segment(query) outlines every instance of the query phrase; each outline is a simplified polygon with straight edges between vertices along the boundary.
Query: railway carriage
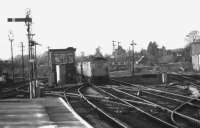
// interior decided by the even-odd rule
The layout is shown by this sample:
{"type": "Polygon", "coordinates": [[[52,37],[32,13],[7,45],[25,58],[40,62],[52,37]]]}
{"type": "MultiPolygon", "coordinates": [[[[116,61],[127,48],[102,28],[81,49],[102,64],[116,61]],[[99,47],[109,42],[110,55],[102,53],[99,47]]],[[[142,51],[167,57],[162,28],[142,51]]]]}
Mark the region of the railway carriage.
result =
{"type": "Polygon", "coordinates": [[[88,61],[84,61],[77,64],[77,71],[79,75],[85,79],[86,79],[91,82],[93,83],[100,84],[106,83],[109,82],[109,75],[108,62],[105,58],[101,57],[94,57],[92,58],[88,61]]]}

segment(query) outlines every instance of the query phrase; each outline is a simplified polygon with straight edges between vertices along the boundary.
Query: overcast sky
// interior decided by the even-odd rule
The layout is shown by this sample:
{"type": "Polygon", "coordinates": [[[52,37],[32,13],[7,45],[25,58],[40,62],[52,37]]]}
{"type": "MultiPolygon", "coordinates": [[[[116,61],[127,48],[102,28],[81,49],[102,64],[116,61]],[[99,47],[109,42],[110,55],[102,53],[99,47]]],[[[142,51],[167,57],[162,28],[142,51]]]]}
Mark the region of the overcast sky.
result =
{"type": "Polygon", "coordinates": [[[26,28],[24,23],[8,23],[7,20],[8,17],[14,18],[15,17],[19,18],[24,17],[26,8],[30,8],[32,13],[33,23],[32,27],[35,34],[34,39],[43,45],[39,49],[39,53],[44,52],[49,45],[52,48],[66,48],[70,46],[76,47],[78,56],[82,50],[86,55],[94,53],[96,47],[100,46],[103,53],[111,54],[112,50],[112,40],[120,41],[122,46],[126,49],[128,49],[132,39],[137,43],[136,50],[140,50],[141,48],[146,49],[149,41],[156,41],[160,47],[164,45],[169,49],[182,48],[187,44],[184,40],[185,35],[192,30],[200,30],[200,20],[199,16],[200,10],[200,4],[199,0],[123,0],[2,0],[0,6],[0,58],[6,59],[10,58],[10,44],[8,37],[9,30],[12,30],[14,34],[14,55],[20,54],[20,46],[19,42],[23,41],[26,45],[25,49],[27,49],[27,45],[26,28]]]}

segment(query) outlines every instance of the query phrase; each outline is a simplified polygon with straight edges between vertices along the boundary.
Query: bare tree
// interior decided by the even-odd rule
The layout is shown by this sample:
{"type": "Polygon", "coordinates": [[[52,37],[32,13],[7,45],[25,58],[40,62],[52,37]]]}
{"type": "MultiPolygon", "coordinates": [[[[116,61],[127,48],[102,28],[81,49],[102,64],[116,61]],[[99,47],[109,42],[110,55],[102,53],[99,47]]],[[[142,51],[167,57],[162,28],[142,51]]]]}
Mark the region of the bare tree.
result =
{"type": "Polygon", "coordinates": [[[102,53],[101,52],[101,47],[99,45],[96,49],[95,56],[98,57],[103,57],[102,53]]]}
{"type": "Polygon", "coordinates": [[[190,43],[195,42],[197,42],[200,38],[199,31],[198,30],[194,30],[190,32],[186,35],[186,36],[185,40],[190,43]]]}

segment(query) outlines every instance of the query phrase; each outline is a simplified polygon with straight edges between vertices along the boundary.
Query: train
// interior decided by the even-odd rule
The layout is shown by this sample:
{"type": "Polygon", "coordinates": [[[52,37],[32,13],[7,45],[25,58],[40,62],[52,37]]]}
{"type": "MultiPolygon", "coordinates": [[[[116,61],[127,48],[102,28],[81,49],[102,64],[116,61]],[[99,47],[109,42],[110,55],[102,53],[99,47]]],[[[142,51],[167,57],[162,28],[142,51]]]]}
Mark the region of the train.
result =
{"type": "Polygon", "coordinates": [[[84,61],[77,63],[77,73],[81,79],[83,79],[89,82],[96,84],[105,84],[109,82],[109,67],[108,60],[103,57],[91,57],[93,58],[88,59],[90,60],[84,61]]]}

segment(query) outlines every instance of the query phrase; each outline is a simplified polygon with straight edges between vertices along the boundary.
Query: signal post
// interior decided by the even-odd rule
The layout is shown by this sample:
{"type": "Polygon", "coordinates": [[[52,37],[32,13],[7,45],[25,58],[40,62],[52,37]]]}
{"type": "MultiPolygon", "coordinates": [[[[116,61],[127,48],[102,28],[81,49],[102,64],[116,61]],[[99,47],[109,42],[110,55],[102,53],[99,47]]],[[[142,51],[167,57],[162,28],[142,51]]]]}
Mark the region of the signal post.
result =
{"type": "Polygon", "coordinates": [[[36,76],[37,70],[36,72],[35,62],[35,58],[36,60],[34,53],[34,46],[36,45],[33,40],[33,35],[35,35],[31,33],[32,18],[30,16],[30,10],[27,10],[26,15],[26,17],[24,18],[8,18],[7,21],[10,22],[24,22],[26,24],[27,28],[28,46],[28,57],[29,55],[28,69],[29,75],[28,73],[29,79],[29,85],[30,99],[34,98],[36,93],[35,91],[37,78],[36,76]]]}

